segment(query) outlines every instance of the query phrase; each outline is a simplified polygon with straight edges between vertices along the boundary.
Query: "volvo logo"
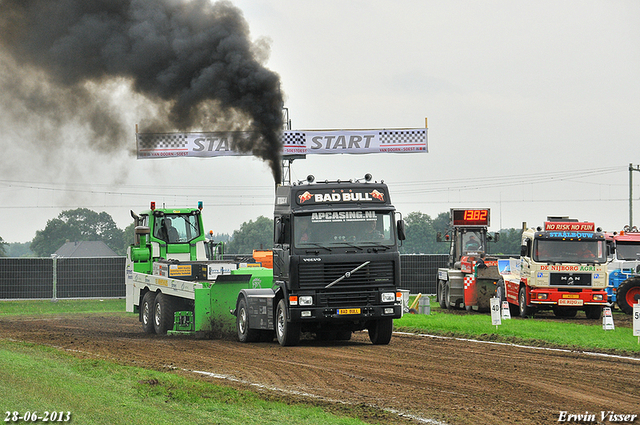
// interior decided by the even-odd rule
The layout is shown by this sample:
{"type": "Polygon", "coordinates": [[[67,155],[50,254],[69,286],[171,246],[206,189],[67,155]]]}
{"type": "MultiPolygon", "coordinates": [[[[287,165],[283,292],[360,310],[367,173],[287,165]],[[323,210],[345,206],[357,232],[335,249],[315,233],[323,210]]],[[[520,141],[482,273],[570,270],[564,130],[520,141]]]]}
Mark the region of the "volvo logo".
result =
{"type": "Polygon", "coordinates": [[[315,257],[317,258],[303,258],[302,260],[305,262],[319,262],[323,259],[315,257]]]}

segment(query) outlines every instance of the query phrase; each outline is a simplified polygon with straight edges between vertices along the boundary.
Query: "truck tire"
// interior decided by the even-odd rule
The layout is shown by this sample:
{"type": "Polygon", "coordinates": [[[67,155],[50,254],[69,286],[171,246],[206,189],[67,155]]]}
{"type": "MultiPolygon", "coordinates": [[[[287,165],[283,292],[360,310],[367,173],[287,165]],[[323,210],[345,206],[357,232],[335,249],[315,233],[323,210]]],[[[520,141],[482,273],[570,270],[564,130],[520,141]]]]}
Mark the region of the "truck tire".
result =
{"type": "Polygon", "coordinates": [[[620,309],[625,313],[631,315],[633,312],[633,305],[640,302],[640,277],[634,277],[627,280],[620,284],[617,290],[617,303],[620,309]]]}
{"type": "Polygon", "coordinates": [[[500,307],[505,300],[506,302],[506,290],[505,285],[503,279],[501,279],[497,282],[496,287],[495,298],[496,296],[499,300],[500,304],[500,307]]]}
{"type": "Polygon", "coordinates": [[[300,324],[296,323],[287,322],[286,307],[285,300],[283,299],[279,301],[276,310],[275,318],[276,336],[278,341],[281,346],[293,346],[298,344],[300,340],[300,324]]]}
{"type": "Polygon", "coordinates": [[[389,344],[392,335],[393,327],[393,318],[383,318],[372,322],[368,329],[368,332],[370,340],[374,345],[384,345],[389,344]]]}
{"type": "Polygon", "coordinates": [[[603,308],[599,306],[590,306],[585,308],[585,314],[588,319],[597,320],[601,318],[601,316],[603,308]]]}
{"type": "Polygon", "coordinates": [[[519,299],[519,316],[524,318],[527,317],[532,316],[536,313],[536,308],[527,306],[526,299],[526,287],[523,285],[520,287],[518,301],[519,299]]]}
{"type": "Polygon", "coordinates": [[[155,298],[155,293],[151,291],[147,291],[143,297],[142,302],[140,307],[141,315],[141,319],[143,331],[148,334],[154,334],[155,332],[153,314],[154,310],[155,298]]]}
{"type": "Polygon", "coordinates": [[[442,309],[443,307],[443,287],[444,285],[442,280],[438,280],[437,282],[436,295],[436,300],[439,304],[442,309]]]}
{"type": "Polygon", "coordinates": [[[153,323],[156,334],[161,335],[166,334],[168,330],[173,329],[174,323],[174,318],[175,306],[172,297],[162,293],[160,293],[155,296],[153,323]]]}
{"type": "Polygon", "coordinates": [[[444,308],[448,309],[452,309],[453,307],[450,302],[450,283],[447,281],[444,285],[443,297],[444,299],[444,308]]]}
{"type": "Polygon", "coordinates": [[[238,340],[243,343],[250,342],[254,342],[260,339],[260,330],[250,329],[249,326],[249,317],[246,298],[242,297],[238,302],[236,317],[236,325],[238,340]]]}

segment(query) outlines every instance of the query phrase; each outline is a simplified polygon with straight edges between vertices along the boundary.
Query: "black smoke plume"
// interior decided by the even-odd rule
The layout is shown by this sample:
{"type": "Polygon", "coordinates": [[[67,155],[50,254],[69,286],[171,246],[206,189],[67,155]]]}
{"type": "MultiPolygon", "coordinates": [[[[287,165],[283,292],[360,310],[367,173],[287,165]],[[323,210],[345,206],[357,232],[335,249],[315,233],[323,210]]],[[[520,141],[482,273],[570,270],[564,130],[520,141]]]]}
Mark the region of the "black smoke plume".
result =
{"type": "Polygon", "coordinates": [[[68,119],[83,119],[98,149],[109,151],[123,148],[125,140],[131,140],[131,132],[120,116],[95,94],[115,81],[124,81],[153,106],[154,116],[145,116],[143,131],[206,131],[243,130],[252,136],[233,148],[243,152],[251,152],[269,162],[276,182],[281,180],[280,161],[283,99],[278,75],[260,64],[266,52],[263,43],[250,41],[248,25],[239,9],[224,0],[214,3],[206,0],[0,0],[0,63],[0,83],[4,92],[1,96],[4,103],[18,100],[27,113],[45,116],[62,126],[68,119]]]}

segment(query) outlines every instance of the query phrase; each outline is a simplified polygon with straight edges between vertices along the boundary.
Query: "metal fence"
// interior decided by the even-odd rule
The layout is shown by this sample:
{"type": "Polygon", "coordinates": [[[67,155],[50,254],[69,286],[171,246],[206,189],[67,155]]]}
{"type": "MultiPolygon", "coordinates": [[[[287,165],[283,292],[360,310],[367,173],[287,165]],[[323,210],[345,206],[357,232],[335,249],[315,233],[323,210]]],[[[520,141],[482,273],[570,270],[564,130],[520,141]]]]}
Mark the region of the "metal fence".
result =
{"type": "Polygon", "coordinates": [[[448,255],[444,254],[435,254],[431,255],[401,255],[401,288],[409,290],[411,294],[415,294],[419,293],[426,294],[435,294],[437,286],[437,271],[439,267],[446,267],[448,263],[448,255]]]}
{"type": "MultiPolygon", "coordinates": [[[[0,299],[6,300],[15,299],[54,299],[77,298],[125,298],[125,257],[98,257],[96,258],[0,258],[0,299]]],[[[401,255],[401,267],[402,289],[409,289],[411,293],[434,294],[436,290],[437,267],[444,267],[447,263],[447,255],[401,255]]]]}
{"type": "Polygon", "coordinates": [[[0,258],[0,299],[35,299],[80,298],[125,298],[125,257],[96,257],[94,258],[0,258]]]}

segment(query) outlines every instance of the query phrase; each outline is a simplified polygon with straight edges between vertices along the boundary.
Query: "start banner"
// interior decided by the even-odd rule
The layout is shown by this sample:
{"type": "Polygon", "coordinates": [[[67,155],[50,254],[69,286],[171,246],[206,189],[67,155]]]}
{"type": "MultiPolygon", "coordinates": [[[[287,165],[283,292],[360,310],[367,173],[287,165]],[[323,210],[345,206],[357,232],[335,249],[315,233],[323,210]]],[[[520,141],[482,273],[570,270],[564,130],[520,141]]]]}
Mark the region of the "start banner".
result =
{"type": "MultiPolygon", "coordinates": [[[[353,130],[333,130],[283,131],[281,136],[282,146],[282,155],[334,154],[403,153],[428,152],[427,143],[427,128],[413,129],[353,130]]],[[[234,151],[235,142],[248,138],[251,134],[244,132],[204,132],[200,133],[136,133],[137,155],[138,159],[183,157],[250,156],[251,152],[243,153],[234,151]]]]}

